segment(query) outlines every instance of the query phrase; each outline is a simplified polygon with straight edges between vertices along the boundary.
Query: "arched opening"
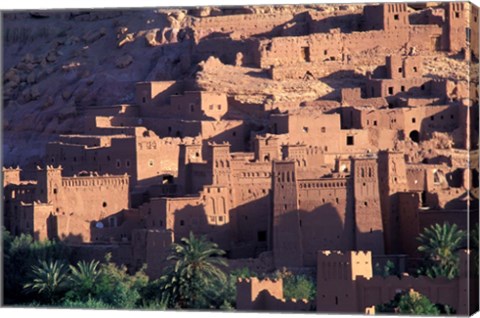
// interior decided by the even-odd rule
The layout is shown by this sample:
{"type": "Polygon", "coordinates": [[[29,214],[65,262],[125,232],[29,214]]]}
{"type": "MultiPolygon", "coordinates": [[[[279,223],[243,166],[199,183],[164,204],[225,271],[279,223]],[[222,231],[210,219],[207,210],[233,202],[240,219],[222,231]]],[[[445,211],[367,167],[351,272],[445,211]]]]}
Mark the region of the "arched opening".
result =
{"type": "Polygon", "coordinates": [[[420,138],[419,133],[417,130],[414,130],[410,132],[409,136],[412,141],[418,143],[420,138]]]}

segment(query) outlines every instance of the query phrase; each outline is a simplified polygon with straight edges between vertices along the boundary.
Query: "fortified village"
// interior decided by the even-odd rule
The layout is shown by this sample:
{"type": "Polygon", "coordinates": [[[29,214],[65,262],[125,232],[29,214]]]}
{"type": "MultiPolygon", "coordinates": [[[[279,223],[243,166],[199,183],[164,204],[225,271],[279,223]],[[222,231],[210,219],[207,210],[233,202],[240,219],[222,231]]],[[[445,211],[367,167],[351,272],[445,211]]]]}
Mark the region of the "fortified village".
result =
{"type": "MultiPolygon", "coordinates": [[[[4,225],[15,235],[28,232],[36,239],[61,239],[73,248],[78,259],[99,259],[110,251],[115,262],[125,264],[133,271],[146,264],[149,277],[159,277],[170,245],[191,232],[207,237],[226,251],[231,268],[247,267],[264,272],[282,268],[317,270],[317,312],[369,312],[373,305],[391,300],[398,288],[412,288],[456,308],[459,315],[469,313],[467,251],[462,252],[460,276],[454,280],[406,277],[377,277],[372,274],[373,262],[384,264],[388,259],[404,270],[416,264],[419,233],[427,226],[448,221],[466,230],[469,224],[478,223],[478,75],[473,65],[478,62],[478,9],[466,2],[443,3],[395,3],[329,7],[333,10],[304,6],[289,10],[255,10],[250,8],[192,9],[167,13],[171,26],[144,35],[148,46],[163,48],[159,63],[170,65],[150,80],[135,83],[131,101],[106,106],[71,102],[70,111],[57,120],[75,120],[69,132],[51,132],[36,161],[11,160],[3,169],[4,225]]],[[[248,279],[237,282],[237,309],[296,311],[307,310],[313,305],[303,300],[284,300],[280,281],[248,279]]],[[[35,81],[15,82],[21,66],[5,76],[4,102],[35,100],[35,81]]],[[[128,30],[119,28],[116,41],[120,51],[134,43],[128,30]]],[[[136,61],[124,56],[115,62],[120,72],[134,66],[136,61]]],[[[106,35],[91,32],[81,39],[92,46],[106,35]]],[[[53,50],[53,62],[63,57],[53,50]]]]}

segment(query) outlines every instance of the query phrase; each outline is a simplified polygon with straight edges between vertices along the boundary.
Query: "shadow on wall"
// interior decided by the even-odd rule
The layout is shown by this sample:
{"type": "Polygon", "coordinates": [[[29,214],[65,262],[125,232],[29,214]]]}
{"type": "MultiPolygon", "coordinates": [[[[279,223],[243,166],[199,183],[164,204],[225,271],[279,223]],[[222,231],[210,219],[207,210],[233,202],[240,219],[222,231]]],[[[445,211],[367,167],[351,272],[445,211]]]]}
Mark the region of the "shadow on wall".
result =
{"type": "MultiPolygon", "coordinates": [[[[274,236],[273,247],[277,265],[294,263],[298,266],[315,266],[316,262],[316,254],[318,250],[351,250],[355,249],[355,227],[352,207],[345,209],[344,202],[341,209],[331,203],[327,203],[317,207],[311,211],[302,210],[294,211],[289,211],[275,218],[273,228],[274,236]],[[298,259],[291,259],[294,257],[298,259]]],[[[346,205],[351,207],[351,204],[346,205]]]]}
{"type": "Polygon", "coordinates": [[[341,100],[341,90],[345,88],[351,88],[364,87],[367,78],[364,75],[356,73],[354,70],[342,70],[331,73],[327,76],[320,78],[320,80],[335,90],[321,97],[320,100],[341,100]],[[344,80],[347,79],[348,81],[344,80]]]}

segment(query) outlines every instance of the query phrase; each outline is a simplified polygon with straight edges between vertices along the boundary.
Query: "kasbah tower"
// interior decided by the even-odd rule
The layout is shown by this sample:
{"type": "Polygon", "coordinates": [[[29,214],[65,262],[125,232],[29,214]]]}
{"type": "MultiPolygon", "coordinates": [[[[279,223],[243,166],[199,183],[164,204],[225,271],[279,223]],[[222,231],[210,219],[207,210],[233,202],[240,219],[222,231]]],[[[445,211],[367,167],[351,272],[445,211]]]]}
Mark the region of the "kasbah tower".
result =
{"type": "Polygon", "coordinates": [[[134,271],[146,264],[149,277],[159,278],[170,246],[191,232],[217,244],[225,251],[231,269],[248,267],[251,271],[267,273],[285,268],[294,272],[314,272],[317,278],[316,302],[284,299],[281,281],[248,279],[237,282],[237,310],[349,312],[372,313],[372,306],[392,300],[397,289],[421,291],[433,301],[451,305],[460,315],[472,312],[477,304],[464,302],[469,296],[469,250],[461,250],[459,277],[449,281],[408,276],[420,257],[416,237],[428,226],[449,221],[465,231],[478,222],[478,77],[469,76],[471,68],[478,67],[478,8],[469,2],[421,2],[342,5],[211,7],[128,11],[50,12],[39,18],[40,13],[14,12],[4,14],[4,120],[3,215],[5,228],[14,235],[29,234],[36,240],[59,240],[70,246],[78,259],[102,259],[105,253],[112,252],[112,260],[134,271]],[[376,263],[382,265],[392,261],[402,276],[378,277],[373,270],[376,263]],[[56,34],[53,25],[60,25],[68,31],[56,34]],[[147,23],[144,16],[152,16],[155,22],[147,23]],[[44,46],[46,39],[57,44],[44,46]]]}

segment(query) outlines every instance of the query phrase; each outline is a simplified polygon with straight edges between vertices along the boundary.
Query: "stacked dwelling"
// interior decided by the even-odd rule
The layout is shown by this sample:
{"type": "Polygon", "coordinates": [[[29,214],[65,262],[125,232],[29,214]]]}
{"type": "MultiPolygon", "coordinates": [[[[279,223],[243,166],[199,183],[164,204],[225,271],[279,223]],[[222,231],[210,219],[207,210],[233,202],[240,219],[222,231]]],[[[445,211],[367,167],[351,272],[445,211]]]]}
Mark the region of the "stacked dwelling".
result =
{"type": "MultiPolygon", "coordinates": [[[[37,239],[62,239],[75,247],[80,258],[92,258],[108,251],[113,252],[113,259],[135,269],[147,262],[150,276],[159,276],[169,245],[192,233],[205,236],[225,250],[235,266],[252,266],[254,270],[281,268],[315,268],[327,278],[333,262],[344,269],[346,285],[323,283],[326,300],[317,299],[317,310],[335,311],[344,296],[329,297],[342,288],[352,288],[360,293],[374,293],[373,283],[371,269],[351,269],[349,263],[393,257],[405,253],[410,261],[417,257],[415,237],[427,226],[446,220],[467,229],[467,219],[477,223],[473,195],[470,191],[476,170],[468,166],[469,152],[477,147],[478,123],[478,94],[474,83],[432,76],[425,68],[425,56],[463,54],[466,59],[478,59],[478,23],[464,24],[466,15],[477,22],[478,11],[467,3],[446,3],[416,15],[406,4],[386,4],[364,7],[362,11],[344,12],[333,17],[324,12],[280,16],[252,22],[250,12],[229,17],[196,17],[194,39],[199,46],[190,51],[192,60],[220,52],[227,38],[234,42],[225,50],[223,59],[239,68],[248,65],[268,71],[269,80],[276,82],[292,79],[328,82],[330,76],[338,72],[355,73],[355,69],[370,59],[375,67],[357,78],[358,85],[342,88],[333,94],[309,100],[257,104],[239,103],[237,94],[214,88],[202,89],[201,81],[192,79],[140,82],[135,85],[135,101],[131,104],[78,108],[78,114],[83,120],[82,133],[62,135],[47,145],[44,162],[26,178],[20,168],[3,168],[5,225],[13,234],[30,233],[37,239]],[[320,250],[364,250],[368,253],[328,255],[316,254],[320,250]],[[246,24],[237,24],[237,20],[258,23],[253,30],[246,24]],[[242,25],[239,35],[231,28],[242,25]]],[[[239,296],[247,309],[271,307],[251,303],[260,291],[257,281],[247,281],[239,288],[253,295],[239,296]]],[[[289,303],[285,308],[306,310],[311,304],[289,303]]],[[[349,304],[352,311],[371,306],[372,302],[349,304]]],[[[278,300],[264,296],[265,302],[276,304],[278,300]]]]}

